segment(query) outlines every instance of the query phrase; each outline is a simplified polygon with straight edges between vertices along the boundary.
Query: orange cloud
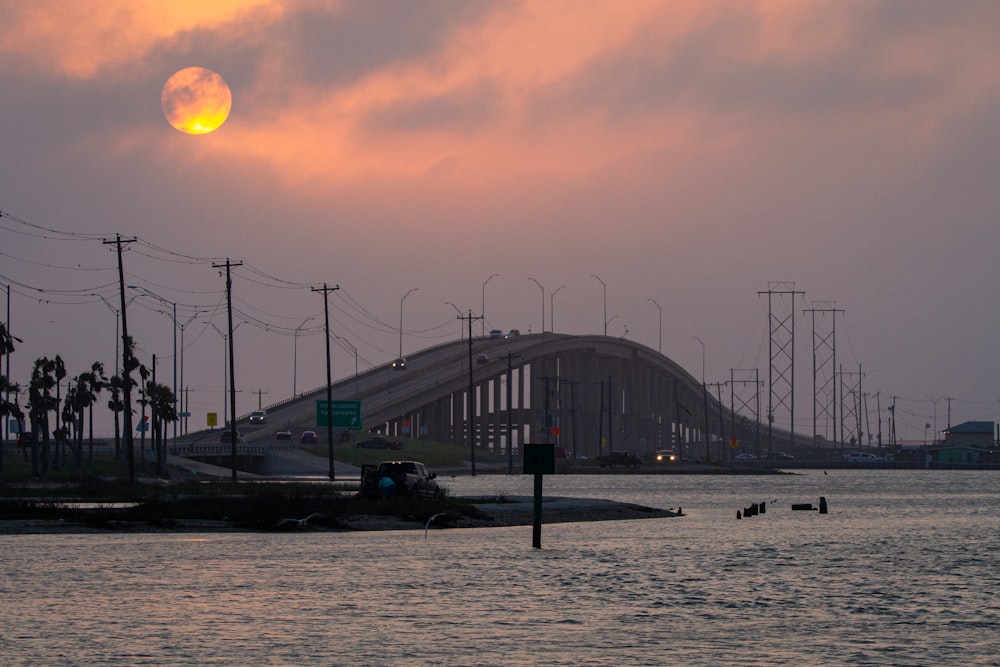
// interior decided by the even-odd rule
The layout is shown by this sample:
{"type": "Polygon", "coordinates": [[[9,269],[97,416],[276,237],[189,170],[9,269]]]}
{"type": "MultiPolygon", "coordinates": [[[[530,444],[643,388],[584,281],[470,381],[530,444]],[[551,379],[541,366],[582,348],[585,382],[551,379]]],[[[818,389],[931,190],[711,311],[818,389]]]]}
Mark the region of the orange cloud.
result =
{"type": "Polygon", "coordinates": [[[0,35],[0,61],[14,57],[21,63],[30,63],[34,68],[51,71],[60,76],[77,79],[92,78],[106,70],[139,60],[164,41],[190,29],[211,29],[235,20],[238,16],[257,10],[280,13],[282,6],[267,0],[214,0],[210,2],[195,0],[158,1],[106,0],[91,2],[66,2],[59,0],[39,0],[31,2],[8,3],[3,19],[5,28],[0,35]]]}

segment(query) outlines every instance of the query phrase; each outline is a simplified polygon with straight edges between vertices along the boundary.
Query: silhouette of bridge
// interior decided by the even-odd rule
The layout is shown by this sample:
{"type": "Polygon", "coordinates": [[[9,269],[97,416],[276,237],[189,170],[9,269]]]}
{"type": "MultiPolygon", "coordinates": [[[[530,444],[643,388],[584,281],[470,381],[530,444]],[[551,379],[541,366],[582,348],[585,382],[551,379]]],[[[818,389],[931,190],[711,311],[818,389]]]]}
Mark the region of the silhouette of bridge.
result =
{"type": "MultiPolygon", "coordinates": [[[[770,437],[755,415],[733,415],[724,395],[722,403],[692,375],[658,351],[627,339],[595,335],[571,335],[546,332],[504,338],[480,337],[441,344],[409,355],[404,369],[394,369],[390,363],[338,381],[332,387],[332,400],[360,400],[364,429],[399,437],[409,437],[469,446],[471,434],[477,450],[493,454],[507,453],[508,442],[516,453],[525,442],[554,442],[576,456],[594,457],[611,449],[624,449],[644,454],[663,449],[678,450],[686,460],[731,460],[736,452],[728,446],[734,431],[743,451],[767,453],[769,441],[772,451],[791,451],[795,444],[789,432],[773,428],[770,437]],[[470,387],[474,415],[469,420],[470,387]]],[[[268,424],[244,434],[247,445],[273,439],[276,431],[290,429],[297,440],[299,430],[316,429],[316,401],[326,399],[326,386],[268,406],[268,424]]],[[[247,424],[247,415],[237,419],[241,429],[247,424]]],[[[799,442],[805,444],[807,436],[798,435],[799,442]]]]}

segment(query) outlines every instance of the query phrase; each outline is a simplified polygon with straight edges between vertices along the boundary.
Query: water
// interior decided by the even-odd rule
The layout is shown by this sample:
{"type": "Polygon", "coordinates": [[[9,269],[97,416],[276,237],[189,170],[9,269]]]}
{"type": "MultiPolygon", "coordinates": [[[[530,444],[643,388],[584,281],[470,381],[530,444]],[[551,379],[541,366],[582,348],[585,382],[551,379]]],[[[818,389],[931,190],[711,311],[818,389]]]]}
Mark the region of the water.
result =
{"type": "MultiPolygon", "coordinates": [[[[684,506],[682,518],[544,525],[541,550],[531,549],[531,527],[443,530],[371,533],[25,535],[0,537],[0,610],[0,661],[5,665],[387,665],[999,665],[1000,655],[1000,479],[995,472],[835,471],[776,477],[555,476],[545,478],[545,495],[600,497],[662,507],[684,506]],[[792,502],[816,502],[821,494],[829,500],[830,514],[790,511],[792,502]],[[767,514],[737,521],[736,509],[766,500],[767,514]]],[[[446,480],[455,494],[531,495],[531,477],[482,476],[446,480]]]]}

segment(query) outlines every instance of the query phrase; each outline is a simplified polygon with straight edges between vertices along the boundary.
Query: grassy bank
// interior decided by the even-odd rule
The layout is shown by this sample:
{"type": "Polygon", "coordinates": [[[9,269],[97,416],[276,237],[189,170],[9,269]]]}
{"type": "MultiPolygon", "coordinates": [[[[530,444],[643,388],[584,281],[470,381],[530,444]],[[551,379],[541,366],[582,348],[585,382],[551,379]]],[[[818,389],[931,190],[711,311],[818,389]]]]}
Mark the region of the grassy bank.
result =
{"type": "Polygon", "coordinates": [[[481,513],[467,501],[446,497],[442,500],[402,498],[385,501],[358,498],[355,493],[356,486],[334,483],[216,482],[146,483],[128,484],[124,482],[92,479],[80,483],[16,486],[5,486],[0,501],[0,517],[8,521],[52,521],[109,530],[188,529],[199,526],[219,530],[299,530],[304,528],[349,529],[350,518],[359,516],[394,517],[407,521],[422,522],[437,514],[444,514],[443,522],[464,517],[477,518],[481,513]]]}

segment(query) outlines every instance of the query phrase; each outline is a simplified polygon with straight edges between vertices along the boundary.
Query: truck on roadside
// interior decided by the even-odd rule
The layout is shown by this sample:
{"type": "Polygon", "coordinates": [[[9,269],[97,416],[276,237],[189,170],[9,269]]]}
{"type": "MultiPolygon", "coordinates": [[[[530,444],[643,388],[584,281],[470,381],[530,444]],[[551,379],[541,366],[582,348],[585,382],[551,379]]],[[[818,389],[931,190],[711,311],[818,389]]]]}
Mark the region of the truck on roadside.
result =
{"type": "Polygon", "coordinates": [[[385,461],[376,466],[362,465],[360,495],[367,498],[406,497],[412,498],[427,497],[439,499],[443,496],[435,473],[429,472],[424,464],[416,461],[385,461]]]}
{"type": "Polygon", "coordinates": [[[601,468],[608,467],[612,468],[618,466],[629,468],[637,468],[641,467],[642,459],[631,451],[618,450],[620,451],[611,451],[608,455],[598,456],[597,459],[598,464],[601,468]]]}

